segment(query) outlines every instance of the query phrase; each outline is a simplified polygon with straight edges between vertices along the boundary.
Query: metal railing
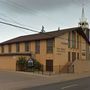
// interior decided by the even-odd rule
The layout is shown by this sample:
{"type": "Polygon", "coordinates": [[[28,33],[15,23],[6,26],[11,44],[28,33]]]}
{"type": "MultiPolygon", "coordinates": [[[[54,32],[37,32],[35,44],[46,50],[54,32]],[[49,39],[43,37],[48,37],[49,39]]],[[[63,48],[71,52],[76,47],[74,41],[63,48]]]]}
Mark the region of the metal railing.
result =
{"type": "Polygon", "coordinates": [[[34,66],[30,67],[19,67],[17,66],[16,70],[18,71],[31,72],[44,75],[52,75],[56,74],[69,73],[74,73],[74,65],[62,65],[50,66],[42,65],[38,67],[32,67],[34,66]]]}

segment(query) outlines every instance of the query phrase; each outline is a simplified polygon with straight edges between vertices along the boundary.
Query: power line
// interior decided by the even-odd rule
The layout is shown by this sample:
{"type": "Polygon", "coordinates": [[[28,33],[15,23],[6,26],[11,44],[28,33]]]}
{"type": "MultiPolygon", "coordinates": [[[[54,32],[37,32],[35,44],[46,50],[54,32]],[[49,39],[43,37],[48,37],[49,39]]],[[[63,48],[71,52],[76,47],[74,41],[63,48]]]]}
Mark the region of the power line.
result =
{"type": "Polygon", "coordinates": [[[1,21],[0,22],[2,24],[3,24],[11,26],[18,28],[23,29],[34,32],[40,32],[35,30],[34,30],[24,27],[16,25],[9,23],[1,21]]]}
{"type": "MultiPolygon", "coordinates": [[[[10,22],[8,20],[0,17],[1,20],[7,22],[7,21],[10,22]]],[[[28,33],[24,31],[26,30],[22,31],[27,34],[28,33]]],[[[16,22],[16,24],[22,25],[20,24],[16,22]]]]}
{"type": "MultiPolygon", "coordinates": [[[[21,9],[26,10],[28,11],[28,8],[26,8],[19,6],[18,4],[17,5],[12,2],[7,2],[7,1],[5,2],[5,1],[0,1],[0,3],[8,4],[9,6],[12,5],[13,6],[14,5],[17,8],[20,7],[21,9]],[[13,4],[13,5],[12,4],[13,4]]],[[[7,17],[10,18],[11,20],[14,21],[14,23],[19,24],[20,25],[26,26],[26,25],[22,24],[14,20],[14,19],[12,19],[11,17],[7,17]]],[[[35,27],[27,26],[31,28],[34,28],[35,27]]],[[[36,15],[36,14],[33,14],[33,15],[36,15]]],[[[6,15],[4,15],[5,17],[6,15]]],[[[12,15],[13,16],[13,15],[12,15]]],[[[16,18],[16,17],[15,18],[16,18]]],[[[40,30],[40,29],[39,30],[40,30]]]]}
{"type": "MultiPolygon", "coordinates": [[[[1,15],[8,18],[9,20],[2,18],[0,18],[1,20],[5,21],[12,22],[18,25],[23,26],[28,26],[18,22],[12,18],[6,15],[7,14],[0,13],[0,15],[1,15]]],[[[29,26],[27,27],[34,28],[30,26],[29,26]]],[[[38,28],[38,30],[39,30],[39,29],[38,28]]]]}
{"type": "MultiPolygon", "coordinates": [[[[29,31],[38,32],[38,31],[24,27],[17,25],[16,25],[9,23],[0,21],[0,23],[8,25],[19,28],[24,29],[29,31]]],[[[59,38],[64,40],[68,40],[69,39],[67,39],[60,37],[59,38]]],[[[51,34],[47,34],[45,35],[50,35],[51,37],[51,34]]],[[[2,19],[1,17],[1,19],[5,21],[5,19],[2,19]]],[[[81,42],[79,43],[83,43],[83,44],[85,43],[81,42]]],[[[74,41],[72,40],[70,40],[70,41],[74,41]]],[[[18,24],[19,24],[19,23],[18,22],[18,24]]]]}
{"type": "MultiPolygon", "coordinates": [[[[13,6],[14,5],[14,7],[18,8],[18,7],[25,11],[25,10],[28,11],[28,8],[25,8],[20,4],[21,6],[18,5],[17,3],[15,4],[15,2],[14,3],[11,1],[11,2],[7,2],[7,1],[0,1],[0,3],[8,4],[9,6],[13,6]],[[21,6],[22,6],[22,7],[21,6]]],[[[14,20],[13,18],[14,23],[26,26],[26,25],[22,24],[14,20]]],[[[31,28],[35,28],[30,26],[27,26],[31,28]]],[[[9,17],[11,20],[12,18],[9,17]]],[[[36,14],[33,14],[33,15],[36,15],[36,14]]],[[[6,16],[5,14],[4,16],[6,16]]],[[[12,16],[14,16],[12,15],[12,16]]],[[[16,18],[16,17],[15,17],[16,18]]]]}
{"type": "MultiPolygon", "coordinates": [[[[24,29],[29,31],[41,33],[38,31],[34,30],[24,27],[16,25],[9,23],[0,21],[1,24],[3,24],[11,26],[18,28],[24,29]]],[[[69,41],[75,41],[73,40],[69,40],[65,38],[59,37],[57,38],[69,41]]],[[[45,35],[52,36],[52,34],[51,34],[47,32],[48,33],[44,33],[45,35]]],[[[82,42],[76,41],[79,43],[85,44],[86,43],[82,42]]]]}
{"type": "MultiPolygon", "coordinates": [[[[21,4],[17,3],[13,1],[8,2],[6,1],[7,2],[3,1],[1,2],[9,5],[13,5],[12,6],[14,5],[16,7],[22,8],[21,9],[26,11],[30,11],[30,13],[36,16],[38,16],[38,14],[33,14],[33,12],[34,12],[38,11],[36,10],[41,11],[38,9],[35,10],[35,9],[28,8],[24,6],[21,4]]],[[[45,16],[46,16],[48,21],[50,21],[54,22],[55,26],[58,24],[55,24],[55,21],[51,19],[49,19],[51,18],[47,16],[49,15],[46,15],[42,12],[44,15],[45,16]]]]}

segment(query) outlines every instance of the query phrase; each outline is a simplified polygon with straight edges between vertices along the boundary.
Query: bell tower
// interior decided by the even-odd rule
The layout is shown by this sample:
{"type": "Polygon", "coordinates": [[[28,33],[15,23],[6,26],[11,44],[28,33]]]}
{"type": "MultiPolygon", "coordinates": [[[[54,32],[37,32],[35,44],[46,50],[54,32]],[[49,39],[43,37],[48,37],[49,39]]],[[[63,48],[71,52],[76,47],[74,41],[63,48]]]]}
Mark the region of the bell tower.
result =
{"type": "MultiPolygon", "coordinates": [[[[89,35],[90,35],[89,23],[87,22],[87,18],[85,16],[85,12],[84,3],[83,1],[82,10],[80,21],[78,24],[78,26],[82,28],[83,31],[88,39],[89,41],[90,37],[89,35]]],[[[86,42],[86,60],[89,60],[90,56],[89,55],[90,50],[89,52],[89,46],[86,42]]]]}
{"type": "Polygon", "coordinates": [[[82,29],[86,35],[89,40],[89,31],[90,33],[89,28],[89,23],[87,22],[87,18],[85,16],[85,12],[84,3],[82,6],[82,12],[81,16],[80,21],[78,24],[78,26],[82,28],[82,29]]]}
{"type": "Polygon", "coordinates": [[[77,24],[84,29],[87,28],[89,28],[89,24],[88,24],[86,16],[85,18],[85,13],[84,4],[82,6],[82,12],[80,20],[81,21],[77,24]]]}

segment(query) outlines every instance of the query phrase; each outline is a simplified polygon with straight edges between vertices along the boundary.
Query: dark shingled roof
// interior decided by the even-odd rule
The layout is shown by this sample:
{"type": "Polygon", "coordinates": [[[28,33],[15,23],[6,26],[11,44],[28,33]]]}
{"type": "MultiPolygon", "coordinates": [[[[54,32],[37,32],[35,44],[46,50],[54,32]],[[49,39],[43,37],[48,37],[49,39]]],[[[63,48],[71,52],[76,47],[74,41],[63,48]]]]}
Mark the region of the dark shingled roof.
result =
{"type": "Polygon", "coordinates": [[[58,37],[56,36],[60,36],[68,32],[72,31],[76,31],[87,41],[90,45],[90,43],[83,31],[81,27],[73,27],[75,28],[71,28],[59,30],[50,32],[41,33],[29,35],[17,37],[18,38],[11,39],[4,42],[0,43],[0,45],[3,45],[8,44],[21,42],[30,41],[38,40],[42,40],[58,37]]]}

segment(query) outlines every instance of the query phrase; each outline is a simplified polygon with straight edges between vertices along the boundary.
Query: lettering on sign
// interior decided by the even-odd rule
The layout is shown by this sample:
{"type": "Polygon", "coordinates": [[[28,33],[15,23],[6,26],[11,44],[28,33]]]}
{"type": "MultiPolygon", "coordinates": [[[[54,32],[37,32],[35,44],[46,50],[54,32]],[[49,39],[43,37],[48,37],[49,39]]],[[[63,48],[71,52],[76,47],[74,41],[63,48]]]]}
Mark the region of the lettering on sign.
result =
{"type": "Polygon", "coordinates": [[[66,45],[68,45],[68,42],[61,42],[61,44],[66,45]]]}
{"type": "Polygon", "coordinates": [[[57,55],[62,55],[60,54],[65,53],[65,48],[57,48],[57,55]]]}
{"type": "Polygon", "coordinates": [[[61,53],[57,53],[57,55],[61,55],[61,53]]]}

